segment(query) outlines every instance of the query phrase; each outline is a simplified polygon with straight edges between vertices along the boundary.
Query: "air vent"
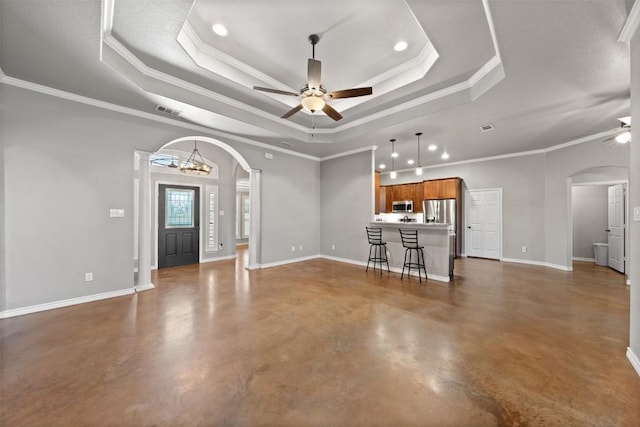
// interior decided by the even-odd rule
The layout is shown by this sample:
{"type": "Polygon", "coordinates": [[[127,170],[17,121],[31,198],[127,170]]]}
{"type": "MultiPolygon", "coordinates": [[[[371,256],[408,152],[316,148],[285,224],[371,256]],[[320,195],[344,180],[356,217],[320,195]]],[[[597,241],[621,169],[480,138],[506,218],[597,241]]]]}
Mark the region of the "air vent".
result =
{"type": "Polygon", "coordinates": [[[493,131],[495,129],[493,125],[491,124],[487,125],[484,125],[480,127],[481,131],[484,132],[493,131]]]}
{"type": "Polygon", "coordinates": [[[172,109],[164,106],[158,105],[156,107],[156,111],[158,111],[174,116],[179,116],[182,112],[178,110],[172,109]]]}

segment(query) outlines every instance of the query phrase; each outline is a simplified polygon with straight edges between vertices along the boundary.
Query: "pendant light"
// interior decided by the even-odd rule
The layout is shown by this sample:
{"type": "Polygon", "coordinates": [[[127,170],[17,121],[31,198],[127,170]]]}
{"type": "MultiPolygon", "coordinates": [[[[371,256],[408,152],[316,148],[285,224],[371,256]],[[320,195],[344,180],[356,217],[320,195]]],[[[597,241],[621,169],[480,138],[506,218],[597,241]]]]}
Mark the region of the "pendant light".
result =
{"type": "Polygon", "coordinates": [[[197,143],[198,142],[194,141],[194,149],[188,159],[180,165],[180,170],[184,173],[190,175],[195,175],[199,176],[208,175],[210,172],[210,167],[204,160],[197,148],[197,143]]]}
{"type": "Polygon", "coordinates": [[[397,177],[397,173],[395,170],[395,159],[398,155],[395,151],[395,143],[396,139],[390,139],[391,145],[391,149],[392,165],[390,174],[390,178],[392,179],[396,179],[397,177]]]}
{"type": "Polygon", "coordinates": [[[418,159],[418,163],[416,169],[416,174],[417,176],[421,176],[423,172],[421,163],[420,152],[420,137],[422,134],[422,132],[418,132],[415,134],[417,137],[417,143],[418,159]]]}

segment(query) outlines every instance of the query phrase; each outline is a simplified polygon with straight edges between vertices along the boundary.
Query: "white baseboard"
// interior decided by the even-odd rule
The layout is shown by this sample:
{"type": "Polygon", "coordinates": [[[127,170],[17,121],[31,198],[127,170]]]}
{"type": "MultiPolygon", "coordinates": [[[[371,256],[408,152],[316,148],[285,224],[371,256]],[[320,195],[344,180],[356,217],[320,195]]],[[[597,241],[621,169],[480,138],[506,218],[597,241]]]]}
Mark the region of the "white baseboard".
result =
{"type": "Polygon", "coordinates": [[[320,257],[320,255],[313,255],[309,256],[289,259],[275,262],[271,263],[261,264],[256,268],[269,268],[288,264],[300,262],[315,259],[320,257]]]}
{"type": "Polygon", "coordinates": [[[595,258],[576,257],[575,257],[573,257],[572,260],[574,261],[591,262],[595,262],[595,258]]]}
{"type": "Polygon", "coordinates": [[[503,258],[499,261],[532,265],[552,268],[564,271],[573,271],[572,267],[545,262],[539,261],[529,260],[510,258],[503,258]]]}
{"type": "Polygon", "coordinates": [[[631,364],[634,368],[639,376],[640,376],[640,359],[633,351],[629,346],[626,353],[627,357],[631,364]]]}
{"type": "Polygon", "coordinates": [[[202,259],[198,262],[200,263],[204,263],[220,261],[232,259],[236,259],[237,257],[235,254],[234,255],[224,256],[212,258],[204,259],[202,259]]]}
{"type": "Polygon", "coordinates": [[[153,283],[147,283],[149,284],[141,285],[137,285],[135,286],[135,290],[136,292],[140,292],[148,290],[154,289],[155,287],[153,283]]]}
{"type": "Polygon", "coordinates": [[[49,310],[80,304],[132,294],[137,290],[133,287],[120,290],[96,294],[47,303],[7,310],[0,312],[0,319],[18,316],[43,311],[49,310]]]}
{"type": "MultiPolygon", "coordinates": [[[[339,262],[342,262],[366,267],[367,263],[365,262],[348,259],[324,255],[321,255],[318,257],[339,262]]],[[[433,280],[441,282],[450,282],[450,278],[447,276],[442,276],[431,274],[427,274],[428,280],[433,280]]],[[[390,271],[400,274],[402,273],[402,269],[397,267],[390,267],[390,271]]],[[[412,272],[411,275],[417,277],[418,277],[418,272],[412,272]]]]}

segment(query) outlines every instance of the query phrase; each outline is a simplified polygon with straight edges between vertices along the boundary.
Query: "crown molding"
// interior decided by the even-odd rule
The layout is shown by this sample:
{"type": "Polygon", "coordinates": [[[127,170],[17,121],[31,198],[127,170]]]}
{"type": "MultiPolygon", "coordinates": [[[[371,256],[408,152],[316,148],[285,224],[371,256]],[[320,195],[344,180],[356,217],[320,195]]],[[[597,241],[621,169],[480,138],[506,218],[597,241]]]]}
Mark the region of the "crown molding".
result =
{"type": "Polygon", "coordinates": [[[367,146],[359,149],[356,149],[336,154],[320,158],[320,161],[322,161],[334,159],[351,155],[363,152],[374,151],[378,148],[374,145],[371,146],[367,146]]]}
{"type": "Polygon", "coordinates": [[[618,37],[618,42],[629,42],[640,26],[640,0],[636,0],[632,7],[632,8],[618,37]]]}
{"type": "MultiPolygon", "coordinates": [[[[146,65],[112,36],[114,0],[102,0],[101,60],[123,75],[127,79],[143,90],[149,90],[144,86],[152,86],[154,93],[198,106],[193,100],[175,98],[175,88],[182,89],[191,93],[219,103],[220,108],[229,107],[237,112],[248,113],[264,121],[256,125],[307,143],[312,142],[313,135],[324,135],[328,140],[320,142],[334,143],[344,138],[335,135],[345,131],[377,121],[381,118],[412,109],[419,113],[424,111],[430,103],[467,90],[470,96],[454,102],[470,102],[492,87],[505,77],[490,10],[487,0],[483,0],[484,9],[492,39],[495,55],[468,80],[450,86],[356,120],[324,130],[309,128],[287,120],[282,120],[278,115],[272,114],[203,88],[191,83],[161,72],[146,65]],[[102,55],[105,45],[129,65],[117,63],[118,59],[110,55],[102,55]],[[141,76],[130,76],[131,66],[141,76]],[[475,97],[472,90],[475,84],[480,84],[476,91],[475,97]],[[170,85],[169,87],[162,88],[162,83],[170,85]],[[165,95],[160,89],[166,89],[165,95]],[[423,109],[416,109],[420,105],[423,109]]],[[[433,55],[434,49],[420,53],[426,56],[425,60],[434,62],[438,58],[433,55]]],[[[348,107],[348,100],[342,100],[344,105],[348,107]]],[[[223,113],[231,118],[235,118],[233,114],[223,113]]],[[[433,63],[424,65],[430,67],[433,63]]]]}
{"type": "Polygon", "coordinates": [[[229,141],[233,141],[287,154],[294,156],[320,162],[321,158],[267,144],[247,138],[220,131],[203,126],[184,122],[131,108],[83,96],[27,81],[22,80],[7,76],[3,72],[0,78],[1,83],[35,92],[91,106],[137,117],[185,129],[201,132],[207,135],[229,141]]]}

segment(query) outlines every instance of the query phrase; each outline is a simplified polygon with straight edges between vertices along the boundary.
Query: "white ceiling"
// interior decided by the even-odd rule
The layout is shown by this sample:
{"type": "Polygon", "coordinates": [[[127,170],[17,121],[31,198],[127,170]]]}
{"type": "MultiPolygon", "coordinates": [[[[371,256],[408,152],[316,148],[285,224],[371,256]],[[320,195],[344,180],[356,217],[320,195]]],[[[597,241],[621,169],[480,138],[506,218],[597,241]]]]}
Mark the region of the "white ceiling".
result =
{"type": "Polygon", "coordinates": [[[380,159],[389,158],[389,138],[397,138],[398,168],[417,155],[415,132],[422,132],[423,164],[444,164],[438,155],[445,149],[450,155],[449,162],[542,149],[611,130],[618,126],[617,117],[629,116],[629,47],[617,39],[634,1],[630,0],[499,0],[327,0],[322,2],[307,0],[184,0],[176,1],[141,0],[1,1],[1,69],[8,76],[165,117],[169,117],[155,110],[157,103],[183,112],[177,119],[229,134],[232,140],[245,138],[320,158],[377,144],[380,159]],[[322,62],[322,83],[329,91],[372,85],[373,96],[329,101],[345,118],[336,123],[322,114],[298,113],[287,120],[279,116],[298,103],[298,98],[253,91],[253,85],[296,91],[306,82],[306,66],[312,50],[307,38],[312,32],[322,36],[314,56],[322,62]],[[213,23],[224,23],[230,34],[223,38],[210,31],[213,23]],[[409,42],[408,50],[398,53],[392,48],[399,39],[409,42]],[[425,149],[430,142],[440,146],[435,155],[425,149]],[[495,130],[484,134],[479,127],[493,123],[495,130]]]}

